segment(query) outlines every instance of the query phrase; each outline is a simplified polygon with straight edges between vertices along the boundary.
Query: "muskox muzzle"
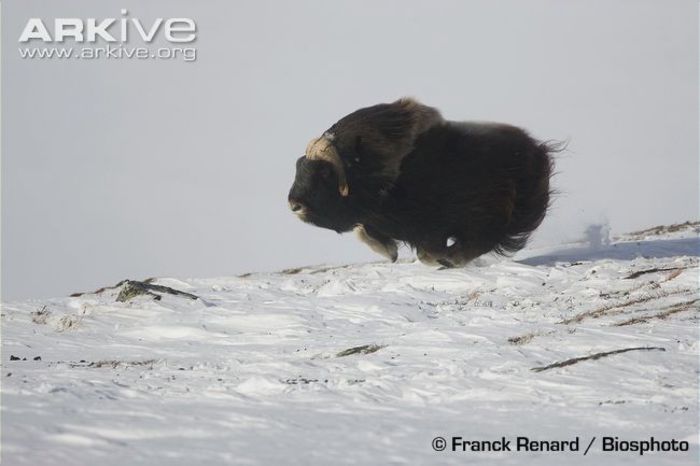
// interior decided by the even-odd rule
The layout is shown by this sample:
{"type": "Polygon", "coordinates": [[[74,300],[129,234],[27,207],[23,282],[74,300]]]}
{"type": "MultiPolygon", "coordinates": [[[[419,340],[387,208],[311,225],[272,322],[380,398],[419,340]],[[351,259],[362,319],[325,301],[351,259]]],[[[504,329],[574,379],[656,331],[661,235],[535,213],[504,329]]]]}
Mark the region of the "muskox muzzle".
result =
{"type": "Polygon", "coordinates": [[[295,180],[288,194],[288,205],[291,211],[302,221],[339,232],[348,231],[354,226],[352,220],[347,218],[346,196],[343,192],[347,193],[347,183],[338,174],[338,170],[333,162],[323,159],[310,158],[305,155],[297,159],[295,180]]]}

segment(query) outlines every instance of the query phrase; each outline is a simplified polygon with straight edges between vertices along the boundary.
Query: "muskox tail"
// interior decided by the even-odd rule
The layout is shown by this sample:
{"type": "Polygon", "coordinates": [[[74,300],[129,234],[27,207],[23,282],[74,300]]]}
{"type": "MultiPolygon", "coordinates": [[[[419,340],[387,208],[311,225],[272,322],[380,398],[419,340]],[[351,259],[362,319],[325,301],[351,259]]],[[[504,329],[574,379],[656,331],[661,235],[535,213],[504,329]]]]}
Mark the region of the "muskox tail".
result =
{"type": "Polygon", "coordinates": [[[530,151],[522,155],[517,164],[517,173],[513,173],[511,204],[512,208],[510,218],[505,230],[505,236],[494,249],[498,254],[507,254],[516,252],[525,246],[531,233],[541,224],[549,207],[551,198],[554,192],[550,187],[550,180],[554,167],[553,154],[565,150],[566,142],[549,141],[547,142],[535,142],[530,151]]]}

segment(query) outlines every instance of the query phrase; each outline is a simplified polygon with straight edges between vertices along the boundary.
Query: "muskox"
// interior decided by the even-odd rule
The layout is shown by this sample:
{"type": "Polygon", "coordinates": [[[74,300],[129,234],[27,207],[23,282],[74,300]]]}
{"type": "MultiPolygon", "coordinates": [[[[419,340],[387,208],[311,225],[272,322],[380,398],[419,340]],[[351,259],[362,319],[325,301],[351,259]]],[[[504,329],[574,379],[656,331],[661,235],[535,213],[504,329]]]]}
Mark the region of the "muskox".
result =
{"type": "Polygon", "coordinates": [[[297,159],[295,180],[288,196],[289,207],[303,221],[341,233],[353,230],[373,250],[393,261],[397,259],[397,243],[402,242],[415,248],[420,262],[448,267],[461,266],[490,250],[500,254],[512,253],[524,247],[532,231],[540,225],[548,209],[554,145],[534,140],[525,130],[507,124],[447,121],[439,111],[407,97],[393,102],[362,108],[342,118],[307,146],[305,155],[297,159]]]}

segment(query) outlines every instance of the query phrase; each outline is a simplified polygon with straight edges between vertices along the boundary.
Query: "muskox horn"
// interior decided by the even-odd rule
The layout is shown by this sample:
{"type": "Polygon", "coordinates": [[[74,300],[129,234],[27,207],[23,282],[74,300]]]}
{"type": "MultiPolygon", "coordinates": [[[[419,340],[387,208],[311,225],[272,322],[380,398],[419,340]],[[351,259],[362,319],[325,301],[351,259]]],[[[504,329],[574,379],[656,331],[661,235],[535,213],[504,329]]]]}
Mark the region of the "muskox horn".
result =
{"type": "Polygon", "coordinates": [[[342,197],[349,195],[349,188],[347,183],[344,165],[336,149],[332,143],[333,135],[326,132],[323,136],[311,140],[307,146],[306,153],[306,158],[313,160],[322,160],[330,163],[334,168],[339,180],[339,191],[342,197]]]}

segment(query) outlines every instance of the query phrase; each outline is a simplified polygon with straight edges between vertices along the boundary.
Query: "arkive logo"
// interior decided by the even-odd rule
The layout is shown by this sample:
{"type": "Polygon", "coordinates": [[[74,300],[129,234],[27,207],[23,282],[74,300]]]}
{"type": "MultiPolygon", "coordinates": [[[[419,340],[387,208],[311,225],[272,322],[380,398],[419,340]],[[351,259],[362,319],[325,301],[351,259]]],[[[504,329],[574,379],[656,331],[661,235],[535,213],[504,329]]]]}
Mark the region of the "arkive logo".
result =
{"type": "Polygon", "coordinates": [[[52,24],[48,25],[40,18],[29,18],[19,38],[19,43],[32,43],[39,41],[46,43],[63,42],[67,39],[71,39],[78,43],[94,43],[100,40],[110,43],[126,43],[133,39],[139,39],[148,44],[160,35],[167,41],[171,43],[190,43],[196,39],[196,22],[191,18],[157,18],[152,22],[143,22],[138,18],[130,18],[127,9],[121,9],[121,18],[107,18],[99,20],[95,18],[55,18],[52,24]]]}
{"type": "Polygon", "coordinates": [[[151,21],[144,21],[136,17],[131,17],[126,9],[121,9],[121,16],[101,19],[91,18],[61,17],[46,22],[40,18],[28,18],[19,38],[18,51],[22,59],[59,60],[108,60],[131,59],[156,61],[178,59],[188,62],[197,61],[197,49],[192,43],[197,39],[197,26],[194,20],[186,17],[156,18],[151,21]]]}

